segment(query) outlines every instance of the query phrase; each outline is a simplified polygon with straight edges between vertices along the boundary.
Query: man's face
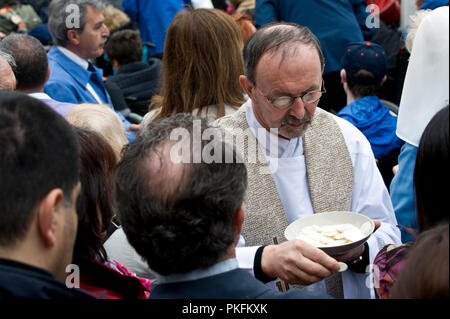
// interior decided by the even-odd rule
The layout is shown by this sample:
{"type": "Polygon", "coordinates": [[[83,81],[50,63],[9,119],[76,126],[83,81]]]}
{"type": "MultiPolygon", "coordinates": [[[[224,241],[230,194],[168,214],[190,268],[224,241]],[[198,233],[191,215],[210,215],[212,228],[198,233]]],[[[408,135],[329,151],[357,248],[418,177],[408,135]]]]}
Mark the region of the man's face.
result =
{"type": "Polygon", "coordinates": [[[297,98],[292,105],[283,109],[279,109],[269,101],[284,96],[296,97],[297,96],[302,96],[310,92],[322,90],[322,68],[317,50],[311,46],[300,45],[295,48],[296,50],[289,49],[284,58],[282,52],[271,53],[267,53],[263,55],[258,64],[256,69],[255,86],[253,86],[249,95],[252,98],[254,114],[261,125],[268,130],[272,128],[277,128],[279,136],[288,139],[295,138],[303,135],[303,134],[312,120],[318,101],[311,104],[304,103],[301,98],[297,98]]]}
{"type": "Polygon", "coordinates": [[[86,23],[82,31],[77,31],[78,35],[78,40],[77,51],[79,56],[86,60],[94,59],[102,55],[104,51],[104,45],[106,41],[110,34],[108,29],[104,23],[104,17],[102,11],[93,7],[88,5],[86,15],[86,23]]]}
{"type": "Polygon", "coordinates": [[[5,90],[14,91],[16,87],[16,79],[14,74],[10,66],[4,59],[0,58],[0,90],[5,90]]]}

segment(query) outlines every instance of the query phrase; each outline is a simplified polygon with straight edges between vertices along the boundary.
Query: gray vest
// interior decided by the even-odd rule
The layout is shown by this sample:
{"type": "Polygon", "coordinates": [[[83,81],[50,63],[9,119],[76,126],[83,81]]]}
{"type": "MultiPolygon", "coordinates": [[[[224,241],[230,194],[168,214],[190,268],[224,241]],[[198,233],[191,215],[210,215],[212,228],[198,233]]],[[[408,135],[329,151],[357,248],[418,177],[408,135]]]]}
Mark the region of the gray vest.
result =
{"type": "MultiPolygon", "coordinates": [[[[353,167],[350,155],[340,128],[329,112],[317,108],[311,124],[303,136],[303,144],[309,190],[315,214],[327,211],[350,211],[353,180],[353,167]]],[[[232,135],[237,137],[234,143],[244,159],[248,172],[248,182],[247,199],[245,205],[246,216],[243,227],[242,233],[248,246],[252,246],[276,244],[286,241],[284,231],[288,225],[287,219],[274,181],[271,175],[261,173],[269,170],[264,150],[258,144],[254,135],[247,133],[247,138],[242,137],[243,132],[248,132],[249,127],[246,118],[245,106],[242,107],[232,115],[218,119],[217,124],[232,135]],[[265,161],[247,161],[249,154],[256,154],[265,161]]]]}

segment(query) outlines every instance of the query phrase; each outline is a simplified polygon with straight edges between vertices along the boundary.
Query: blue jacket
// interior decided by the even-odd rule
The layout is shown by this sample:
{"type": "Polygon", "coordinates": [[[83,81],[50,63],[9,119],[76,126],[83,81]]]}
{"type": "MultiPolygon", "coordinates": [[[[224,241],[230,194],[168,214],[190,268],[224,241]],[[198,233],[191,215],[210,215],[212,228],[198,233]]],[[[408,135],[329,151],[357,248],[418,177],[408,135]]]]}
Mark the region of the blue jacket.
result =
{"type": "MultiPolygon", "coordinates": [[[[415,190],[413,180],[415,166],[418,148],[410,144],[405,143],[402,148],[398,160],[399,169],[392,181],[390,187],[390,194],[398,225],[418,230],[417,211],[415,197],[415,190]]],[[[415,240],[412,236],[403,230],[401,228],[402,242],[405,243],[415,240]]]]}
{"type": "Polygon", "coordinates": [[[134,21],[138,22],[141,35],[143,41],[154,43],[156,48],[150,48],[150,55],[153,56],[163,53],[165,37],[169,26],[176,14],[180,11],[184,9],[186,3],[190,3],[190,1],[182,0],[123,0],[122,3],[124,12],[134,21]]]}
{"type": "Polygon", "coordinates": [[[422,5],[421,9],[428,9],[433,10],[440,7],[445,6],[448,4],[448,0],[425,0],[423,5],[422,5]]]}
{"type": "MultiPolygon", "coordinates": [[[[62,102],[75,104],[88,103],[98,104],[98,102],[86,87],[89,82],[94,90],[102,101],[112,107],[112,102],[110,97],[105,88],[103,81],[103,71],[92,65],[93,71],[86,70],[63,54],[55,45],[49,52],[48,56],[50,71],[50,77],[48,81],[45,85],[44,90],[51,98],[57,101],[62,102]]],[[[129,129],[131,123],[125,119],[121,113],[116,111],[125,126],[125,130],[129,129]]],[[[135,133],[129,132],[127,136],[128,141],[133,141],[136,137],[135,133]]]]}
{"type": "Polygon", "coordinates": [[[394,150],[401,148],[404,142],[396,136],[397,119],[395,116],[391,115],[388,108],[382,104],[378,97],[374,96],[368,96],[359,99],[343,108],[337,115],[338,116],[350,122],[362,132],[369,141],[376,159],[381,159],[394,150]]]}
{"type": "Polygon", "coordinates": [[[237,269],[197,280],[172,283],[166,283],[160,284],[153,288],[149,299],[331,299],[331,297],[321,292],[310,292],[301,290],[297,288],[290,289],[288,292],[282,293],[265,285],[243,269],[237,269]]]}
{"type": "Polygon", "coordinates": [[[50,73],[50,77],[44,88],[45,92],[52,98],[58,101],[63,102],[76,104],[85,103],[92,103],[97,104],[98,102],[86,87],[89,82],[102,101],[106,104],[111,104],[111,100],[103,84],[103,71],[94,66],[95,72],[86,70],[63,54],[57,47],[52,47],[48,54],[50,73]]]}
{"type": "Polygon", "coordinates": [[[35,299],[52,299],[56,300],[67,299],[84,299],[82,300],[94,299],[94,297],[78,289],[70,289],[62,282],[57,281],[48,271],[31,265],[8,259],[0,258],[0,299],[35,299]]]}
{"type": "Polygon", "coordinates": [[[361,9],[367,6],[364,0],[256,0],[255,23],[259,26],[272,22],[277,21],[293,22],[308,27],[317,36],[321,43],[325,57],[325,74],[331,72],[338,71],[342,68],[340,62],[348,44],[352,42],[359,42],[364,40],[360,25],[365,25],[365,20],[369,13],[364,14],[365,10],[361,9]]]}

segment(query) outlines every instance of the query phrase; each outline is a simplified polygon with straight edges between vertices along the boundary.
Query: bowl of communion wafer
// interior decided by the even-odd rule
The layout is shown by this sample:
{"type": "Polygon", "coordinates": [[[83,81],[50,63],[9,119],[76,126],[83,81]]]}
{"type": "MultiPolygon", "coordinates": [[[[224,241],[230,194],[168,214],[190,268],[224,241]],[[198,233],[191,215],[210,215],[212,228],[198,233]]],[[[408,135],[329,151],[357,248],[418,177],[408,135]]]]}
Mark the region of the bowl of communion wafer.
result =
{"type": "Polygon", "coordinates": [[[352,212],[338,211],[320,213],[298,219],[289,225],[286,229],[284,234],[287,240],[291,240],[300,239],[314,246],[319,248],[329,255],[334,256],[344,254],[349,251],[362,245],[366,242],[373,232],[375,228],[374,221],[364,215],[352,212]]]}

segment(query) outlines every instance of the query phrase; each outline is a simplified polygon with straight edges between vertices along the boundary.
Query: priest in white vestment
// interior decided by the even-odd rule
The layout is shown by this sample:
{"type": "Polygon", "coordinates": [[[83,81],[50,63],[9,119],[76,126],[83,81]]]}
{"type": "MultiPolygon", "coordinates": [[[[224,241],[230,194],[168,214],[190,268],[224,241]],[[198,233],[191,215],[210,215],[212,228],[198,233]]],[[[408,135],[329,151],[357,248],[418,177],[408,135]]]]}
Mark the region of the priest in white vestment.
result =
{"type": "MultiPolygon", "coordinates": [[[[350,123],[316,107],[326,89],[322,76],[325,63],[319,42],[308,28],[282,23],[261,28],[249,41],[244,49],[246,74],[240,78],[240,82],[250,99],[234,114],[218,120],[217,124],[236,138],[235,143],[246,163],[249,175],[249,186],[245,208],[246,218],[237,255],[240,267],[254,271],[256,277],[265,277],[266,281],[278,278],[290,284],[306,285],[305,289],[326,291],[337,298],[374,298],[371,264],[377,253],[387,244],[401,243],[400,234],[389,194],[385,186],[369,143],[362,133],[350,123]],[[300,218],[316,213],[341,210],[363,214],[376,221],[377,228],[365,245],[357,248],[343,256],[333,257],[349,264],[350,269],[336,276],[338,266],[337,261],[316,248],[300,240],[286,242],[283,232],[287,225],[300,218]],[[340,286],[340,292],[331,292],[328,280],[334,276],[332,286],[340,286]]],[[[286,288],[284,283],[277,288],[286,288]]]]}

